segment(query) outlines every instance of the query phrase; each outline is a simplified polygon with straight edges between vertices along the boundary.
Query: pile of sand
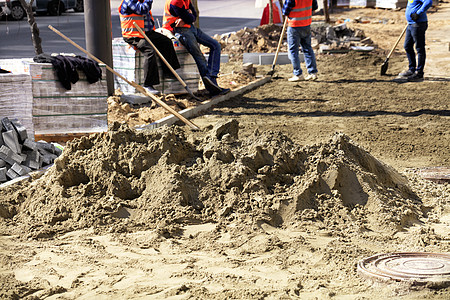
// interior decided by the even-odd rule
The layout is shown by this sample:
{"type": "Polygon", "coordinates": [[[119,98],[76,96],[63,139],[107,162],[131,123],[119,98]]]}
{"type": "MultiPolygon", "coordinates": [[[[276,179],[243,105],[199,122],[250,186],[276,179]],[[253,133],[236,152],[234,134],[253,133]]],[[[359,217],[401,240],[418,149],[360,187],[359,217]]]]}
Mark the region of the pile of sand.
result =
{"type": "Polygon", "coordinates": [[[107,133],[94,135],[70,142],[52,168],[42,177],[28,185],[0,191],[0,212],[5,230],[24,233],[29,237],[42,237],[92,226],[100,231],[116,232],[158,228],[165,232],[176,231],[179,224],[210,222],[222,224],[238,220],[243,229],[255,224],[267,223],[273,226],[288,226],[305,222],[322,222],[332,231],[358,232],[370,230],[397,231],[422,217],[421,203],[408,186],[406,180],[393,169],[383,164],[342,134],[337,134],[328,142],[303,148],[279,132],[257,132],[241,141],[238,136],[239,125],[236,120],[221,123],[200,133],[186,133],[180,126],[138,132],[118,123],[113,124],[107,133]]]}

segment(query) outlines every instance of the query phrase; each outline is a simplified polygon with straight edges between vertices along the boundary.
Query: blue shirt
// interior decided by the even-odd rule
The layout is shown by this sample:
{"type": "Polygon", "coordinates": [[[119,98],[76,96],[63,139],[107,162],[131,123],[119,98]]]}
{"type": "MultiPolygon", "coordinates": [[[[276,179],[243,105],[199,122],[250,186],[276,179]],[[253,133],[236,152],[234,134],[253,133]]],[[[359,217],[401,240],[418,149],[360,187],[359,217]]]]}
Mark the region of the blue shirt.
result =
{"type": "Polygon", "coordinates": [[[406,19],[409,25],[410,24],[419,23],[423,22],[427,22],[427,17],[426,13],[428,9],[432,6],[432,0],[408,0],[408,3],[405,12],[406,19]],[[411,13],[415,13],[419,15],[419,20],[415,21],[411,19],[411,13]]]}
{"type": "Polygon", "coordinates": [[[145,19],[145,26],[144,31],[146,32],[154,30],[154,23],[152,19],[150,14],[152,6],[153,0],[124,0],[122,5],[120,8],[120,14],[125,15],[135,14],[140,15],[144,15],[145,19]]]}

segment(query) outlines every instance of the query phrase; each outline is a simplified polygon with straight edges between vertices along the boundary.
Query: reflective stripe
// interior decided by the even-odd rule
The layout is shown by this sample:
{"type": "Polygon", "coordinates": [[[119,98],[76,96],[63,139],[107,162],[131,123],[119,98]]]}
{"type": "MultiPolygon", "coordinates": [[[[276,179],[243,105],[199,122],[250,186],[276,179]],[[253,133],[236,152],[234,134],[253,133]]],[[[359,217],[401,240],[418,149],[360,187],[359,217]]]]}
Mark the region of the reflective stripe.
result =
{"type": "Polygon", "coordinates": [[[289,20],[298,21],[311,19],[311,16],[307,16],[307,17],[292,18],[289,18],[289,20]]]}
{"type": "Polygon", "coordinates": [[[297,12],[306,11],[313,8],[311,7],[313,6],[309,6],[309,7],[294,9],[291,10],[291,12],[297,12]]]}
{"type": "Polygon", "coordinates": [[[122,32],[137,32],[139,31],[135,28],[122,28],[122,32]]]}
{"type": "Polygon", "coordinates": [[[131,21],[144,20],[144,17],[142,16],[129,16],[125,17],[120,17],[120,20],[123,21],[131,21]]]}

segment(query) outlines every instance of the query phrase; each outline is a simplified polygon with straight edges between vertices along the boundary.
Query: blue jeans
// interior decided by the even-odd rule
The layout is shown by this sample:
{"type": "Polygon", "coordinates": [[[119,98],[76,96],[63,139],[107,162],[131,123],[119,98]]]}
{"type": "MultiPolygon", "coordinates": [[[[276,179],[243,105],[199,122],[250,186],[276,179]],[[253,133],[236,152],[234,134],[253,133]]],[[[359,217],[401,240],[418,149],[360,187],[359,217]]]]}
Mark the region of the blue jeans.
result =
{"type": "Polygon", "coordinates": [[[426,57],[425,40],[425,33],[428,26],[428,22],[423,22],[419,23],[409,24],[407,28],[405,37],[404,48],[406,52],[409,63],[409,70],[413,72],[417,72],[420,76],[424,74],[424,69],[426,57]],[[416,62],[416,54],[414,50],[414,45],[415,43],[417,54],[417,65],[416,62]]]}
{"type": "Polygon", "coordinates": [[[288,27],[287,32],[287,39],[288,43],[289,57],[292,63],[293,67],[293,71],[294,75],[299,76],[303,73],[300,67],[299,50],[299,46],[301,45],[304,54],[306,67],[309,74],[316,73],[318,72],[317,69],[316,61],[314,52],[311,46],[311,30],[310,26],[306,26],[302,27],[288,27]]]}
{"type": "Polygon", "coordinates": [[[206,34],[200,29],[192,25],[190,28],[180,27],[173,28],[175,35],[193,57],[197,65],[201,77],[206,76],[212,78],[214,82],[215,82],[220,70],[220,65],[221,47],[218,42],[206,34]],[[208,63],[200,49],[199,44],[201,44],[211,49],[210,50],[208,63]]]}

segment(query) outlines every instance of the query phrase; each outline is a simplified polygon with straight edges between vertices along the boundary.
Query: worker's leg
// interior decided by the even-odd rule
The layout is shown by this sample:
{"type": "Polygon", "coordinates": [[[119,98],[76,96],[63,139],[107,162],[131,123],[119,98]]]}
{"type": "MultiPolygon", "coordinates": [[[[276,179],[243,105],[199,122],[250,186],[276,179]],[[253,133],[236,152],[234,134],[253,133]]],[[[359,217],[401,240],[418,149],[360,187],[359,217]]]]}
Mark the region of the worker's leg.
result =
{"type": "Polygon", "coordinates": [[[427,22],[426,22],[414,24],[414,25],[418,26],[413,28],[416,29],[411,32],[414,34],[414,38],[417,54],[417,66],[416,71],[419,75],[423,75],[424,73],[424,69],[426,58],[425,37],[425,33],[427,29],[428,25],[427,22]]]}
{"type": "Polygon", "coordinates": [[[299,50],[300,36],[298,30],[299,27],[292,27],[288,26],[287,30],[288,54],[290,59],[293,66],[293,75],[298,76],[302,75],[302,71],[300,67],[299,50]]]}
{"type": "Polygon", "coordinates": [[[416,55],[414,49],[414,39],[411,28],[412,29],[413,29],[411,23],[407,28],[405,35],[404,47],[409,63],[408,69],[412,72],[416,72],[416,55]]]}
{"type": "Polygon", "coordinates": [[[213,79],[213,80],[217,85],[216,79],[220,70],[220,65],[221,47],[219,43],[214,39],[208,35],[204,33],[201,29],[197,28],[192,28],[195,33],[196,37],[198,43],[203,45],[209,48],[210,50],[208,61],[207,70],[207,76],[213,79]]]}
{"type": "Polygon", "coordinates": [[[303,27],[299,27],[300,41],[301,46],[304,54],[306,67],[309,74],[314,74],[318,72],[317,68],[315,55],[311,45],[311,31],[310,26],[307,26],[303,27]]]}
{"type": "Polygon", "coordinates": [[[143,66],[144,72],[144,85],[145,87],[156,85],[160,83],[156,58],[156,54],[152,47],[145,39],[137,38],[126,38],[125,41],[140,51],[144,57],[144,62],[143,66]]]}
{"type": "MultiPolygon", "coordinates": [[[[172,67],[174,69],[181,68],[171,39],[155,31],[151,31],[146,33],[149,38],[155,46],[164,57],[167,61],[172,67]]],[[[163,62],[162,65],[162,69],[165,75],[170,75],[172,73],[163,62]]]]}
{"type": "Polygon", "coordinates": [[[202,77],[206,76],[208,72],[206,59],[201,51],[196,38],[193,31],[190,28],[178,27],[174,29],[175,35],[182,44],[186,47],[187,51],[191,54],[195,61],[201,76],[202,77]]]}

